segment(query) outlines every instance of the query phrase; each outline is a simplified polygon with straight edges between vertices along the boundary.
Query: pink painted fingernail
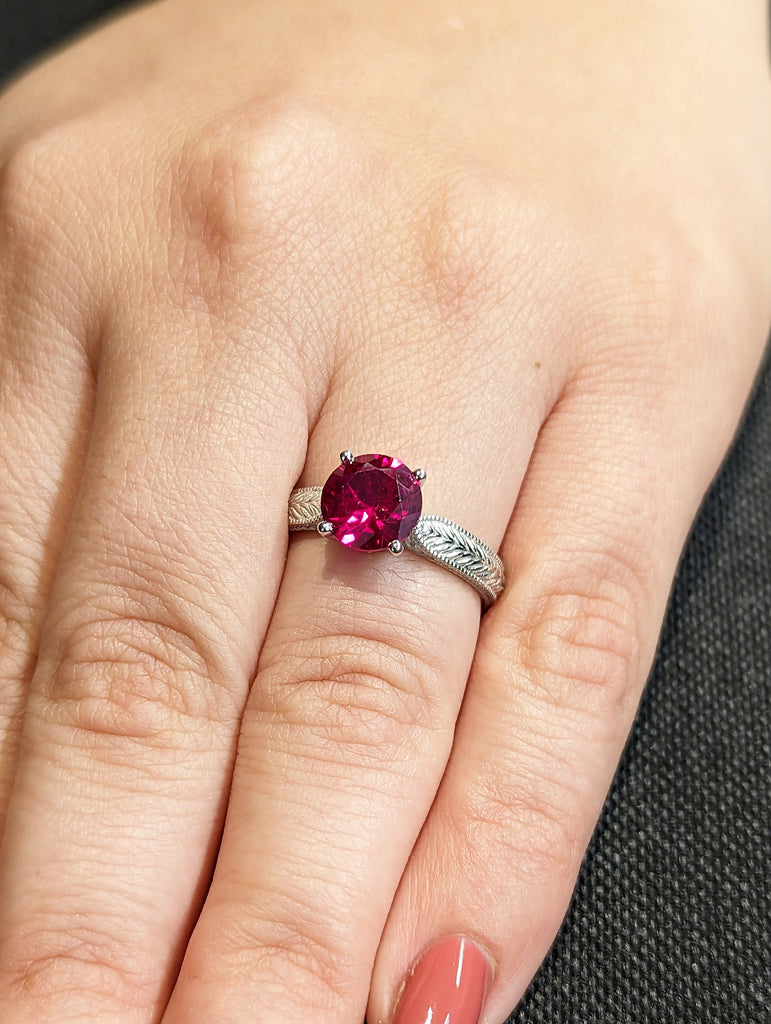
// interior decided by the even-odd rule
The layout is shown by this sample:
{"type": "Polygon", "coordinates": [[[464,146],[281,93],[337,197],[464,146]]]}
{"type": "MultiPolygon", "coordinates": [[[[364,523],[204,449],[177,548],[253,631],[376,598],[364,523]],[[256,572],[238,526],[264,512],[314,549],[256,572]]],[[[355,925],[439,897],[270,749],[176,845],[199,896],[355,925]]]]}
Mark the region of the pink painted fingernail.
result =
{"type": "Polygon", "coordinates": [[[394,1024],[478,1024],[491,972],[488,959],[478,946],[462,936],[449,936],[429,947],[408,975],[397,1009],[394,1024]]]}

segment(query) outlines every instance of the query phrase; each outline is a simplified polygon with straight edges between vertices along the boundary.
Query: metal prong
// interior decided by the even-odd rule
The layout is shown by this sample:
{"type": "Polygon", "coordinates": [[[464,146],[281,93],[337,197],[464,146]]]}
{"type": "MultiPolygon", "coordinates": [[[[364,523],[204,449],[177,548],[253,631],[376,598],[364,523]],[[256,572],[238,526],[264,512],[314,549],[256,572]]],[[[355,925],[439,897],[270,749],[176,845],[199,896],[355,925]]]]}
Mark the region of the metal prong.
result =
{"type": "Polygon", "coordinates": [[[414,471],[413,475],[419,482],[422,485],[426,478],[426,472],[423,468],[419,468],[414,471]]]}
{"type": "Polygon", "coordinates": [[[347,464],[351,464],[354,460],[354,456],[351,450],[345,450],[340,453],[340,457],[341,463],[347,464]]]}
{"type": "Polygon", "coordinates": [[[318,524],[316,528],[318,533],[322,536],[328,536],[332,534],[334,530],[334,525],[330,522],[325,520],[321,520],[318,524]]]}
{"type": "Polygon", "coordinates": [[[388,546],[389,551],[393,554],[397,555],[402,553],[404,549],[403,545],[401,541],[397,539],[393,540],[388,546]]]}

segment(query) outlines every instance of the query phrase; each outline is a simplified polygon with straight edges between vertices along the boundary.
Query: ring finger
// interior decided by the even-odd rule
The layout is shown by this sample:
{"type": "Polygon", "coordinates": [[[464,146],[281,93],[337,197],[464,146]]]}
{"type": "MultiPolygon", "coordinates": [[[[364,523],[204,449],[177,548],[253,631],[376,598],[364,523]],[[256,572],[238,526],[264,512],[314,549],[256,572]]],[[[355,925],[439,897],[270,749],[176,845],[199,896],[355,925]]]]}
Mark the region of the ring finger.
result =
{"type": "MultiPolygon", "coordinates": [[[[336,541],[302,533],[291,541],[284,577],[244,717],[226,826],[212,885],[163,1024],[181,1024],[197,1016],[225,1021],[300,1017],[312,1007],[319,1022],[362,1019],[373,960],[399,877],[431,804],[446,763],[478,631],[480,599],[466,583],[408,551],[399,557],[348,550],[336,541]]],[[[460,364],[439,393],[425,380],[426,402],[404,395],[380,356],[363,367],[351,362],[327,400],[311,438],[300,487],[324,483],[342,447],[365,453],[379,450],[425,468],[424,511],[448,516],[495,546],[502,535],[548,399],[537,387],[522,388],[519,400],[490,363],[489,407],[458,412],[466,377],[460,364]],[[506,418],[492,416],[489,409],[507,410],[506,418]],[[478,501],[481,480],[488,500],[478,501]]],[[[431,345],[423,338],[417,348],[425,357],[431,345]]],[[[399,349],[409,363],[409,343],[399,349]]]]}

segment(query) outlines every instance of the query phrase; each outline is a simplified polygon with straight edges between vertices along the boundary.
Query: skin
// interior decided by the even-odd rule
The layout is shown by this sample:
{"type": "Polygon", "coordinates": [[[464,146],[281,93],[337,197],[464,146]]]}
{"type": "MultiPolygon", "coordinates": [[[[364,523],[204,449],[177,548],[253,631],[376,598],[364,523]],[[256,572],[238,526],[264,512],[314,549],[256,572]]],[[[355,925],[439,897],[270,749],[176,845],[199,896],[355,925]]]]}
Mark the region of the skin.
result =
{"type": "Polygon", "coordinates": [[[572,4],[572,0],[388,4],[168,0],[123,16],[26,74],[0,100],[0,1015],[5,1024],[109,1021],[120,1024],[289,1020],[389,1022],[408,966],[437,937],[462,933],[482,945],[494,970],[481,1020],[496,1024],[515,1006],[558,929],[650,668],[676,562],[701,498],[731,441],[757,369],[771,315],[771,106],[763,3],[572,4]],[[286,503],[292,486],[324,482],[342,449],[388,452],[428,471],[423,503],[500,547],[509,579],[502,599],[479,621],[479,597],[465,583],[416,556],[356,556],[309,534],[287,540],[286,503]]]}

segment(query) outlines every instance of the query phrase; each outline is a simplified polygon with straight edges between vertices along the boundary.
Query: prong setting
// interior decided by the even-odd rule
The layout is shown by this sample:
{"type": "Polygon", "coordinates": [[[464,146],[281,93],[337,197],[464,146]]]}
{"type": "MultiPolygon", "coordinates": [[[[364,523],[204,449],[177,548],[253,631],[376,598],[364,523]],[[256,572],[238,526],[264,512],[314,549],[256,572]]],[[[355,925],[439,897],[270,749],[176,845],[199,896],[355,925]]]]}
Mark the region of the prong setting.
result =
{"type": "Polygon", "coordinates": [[[399,544],[390,548],[393,554],[402,552],[403,544],[420,517],[422,506],[420,482],[409,467],[397,457],[375,453],[354,456],[348,449],[340,452],[341,462],[332,472],[322,487],[318,505],[319,511],[312,524],[322,536],[327,534],[326,522],[332,524],[331,535],[344,546],[359,551],[385,551],[395,539],[399,544]]]}
{"type": "Polygon", "coordinates": [[[310,486],[293,488],[288,502],[288,526],[290,531],[311,530],[324,537],[331,536],[348,549],[369,552],[388,550],[393,556],[409,551],[447,569],[473,586],[482,599],[484,609],[495,602],[505,587],[505,569],[500,557],[478,538],[454,522],[439,516],[422,514],[421,486],[427,475],[423,468],[412,470],[398,458],[376,453],[354,456],[349,449],[340,453],[341,463],[329,476],[322,487],[310,486]]]}

